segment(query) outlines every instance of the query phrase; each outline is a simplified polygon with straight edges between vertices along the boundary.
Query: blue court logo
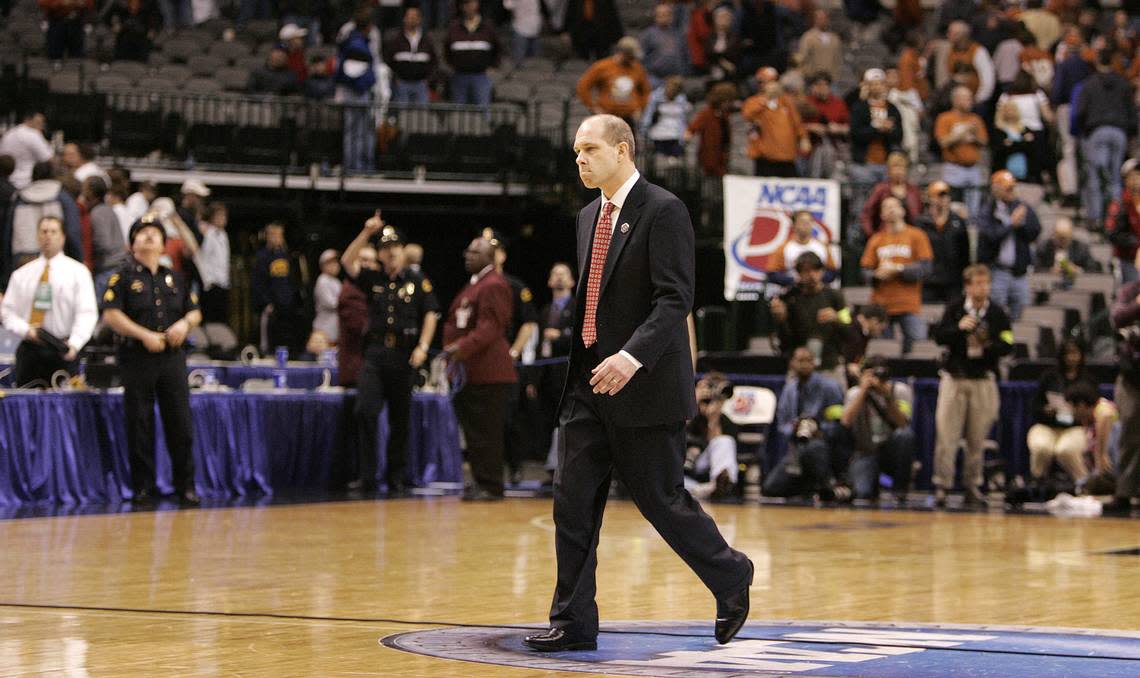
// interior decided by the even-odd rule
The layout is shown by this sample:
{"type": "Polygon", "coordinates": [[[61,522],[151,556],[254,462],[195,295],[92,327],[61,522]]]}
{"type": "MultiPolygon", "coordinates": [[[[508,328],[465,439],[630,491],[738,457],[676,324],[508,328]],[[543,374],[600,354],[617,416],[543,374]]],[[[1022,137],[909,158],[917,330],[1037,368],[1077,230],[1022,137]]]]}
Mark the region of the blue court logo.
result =
{"type": "Polygon", "coordinates": [[[816,676],[878,678],[937,678],[967,675],[976,678],[1091,676],[1099,678],[1130,678],[1140,675],[1140,632],[1025,627],[845,622],[750,622],[733,642],[722,646],[715,643],[710,622],[622,622],[603,625],[596,652],[534,653],[522,644],[523,636],[539,627],[457,627],[404,633],[382,639],[385,646],[427,656],[532,669],[633,676],[697,677],[756,676],[816,676]]]}

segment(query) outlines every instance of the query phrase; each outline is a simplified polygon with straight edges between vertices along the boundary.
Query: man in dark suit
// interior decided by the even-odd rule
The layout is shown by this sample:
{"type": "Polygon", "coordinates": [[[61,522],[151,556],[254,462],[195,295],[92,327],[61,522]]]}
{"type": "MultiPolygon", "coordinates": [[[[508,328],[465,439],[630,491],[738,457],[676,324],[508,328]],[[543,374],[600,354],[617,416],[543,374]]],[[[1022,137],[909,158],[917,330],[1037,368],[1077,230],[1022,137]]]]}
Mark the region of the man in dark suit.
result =
{"type": "Polygon", "coordinates": [[[513,305],[510,287],[502,275],[496,271],[493,262],[494,246],[485,238],[475,238],[464,252],[465,266],[471,277],[469,284],[456,296],[449,309],[444,329],[444,352],[449,360],[461,362],[466,370],[466,385],[455,395],[454,404],[467,444],[467,453],[475,484],[464,491],[463,500],[486,501],[501,500],[503,496],[504,437],[508,396],[517,379],[506,338],[506,329],[511,317],[513,305]]]}
{"type": "Polygon", "coordinates": [[[694,376],[686,321],[694,295],[694,235],[687,209],[677,197],[641,178],[634,165],[634,136],[628,125],[614,115],[588,117],[578,129],[574,145],[580,177],[587,188],[600,188],[602,194],[579,213],[577,222],[578,264],[587,283],[578,295],[568,377],[559,411],[562,433],[554,489],[554,512],[558,574],[550,615],[551,629],[525,638],[526,645],[541,651],[590,650],[597,648],[596,548],[611,477],[616,470],[640,511],[713,593],[717,600],[716,640],[725,644],[739,631],[749,612],[748,592],[754,569],[748,557],[728,546],[715,524],[683,488],[684,422],[695,415],[694,376]]]}

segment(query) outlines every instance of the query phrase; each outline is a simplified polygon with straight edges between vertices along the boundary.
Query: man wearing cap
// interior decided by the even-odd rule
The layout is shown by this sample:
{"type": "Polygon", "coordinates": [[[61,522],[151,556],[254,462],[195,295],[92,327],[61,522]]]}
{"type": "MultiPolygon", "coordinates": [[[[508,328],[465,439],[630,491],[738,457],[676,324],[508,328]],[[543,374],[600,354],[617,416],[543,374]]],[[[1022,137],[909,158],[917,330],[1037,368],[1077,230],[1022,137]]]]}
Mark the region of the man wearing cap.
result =
{"type": "Polygon", "coordinates": [[[509,392],[518,379],[505,336],[512,312],[511,287],[494,267],[494,247],[486,238],[473,239],[464,253],[465,269],[471,276],[470,283],[460,291],[449,308],[444,328],[444,353],[448,360],[462,364],[465,371],[465,385],[456,394],[454,401],[456,412],[463,430],[474,483],[465,489],[463,499],[469,501],[495,501],[503,498],[504,433],[509,392]]]}
{"type": "Polygon", "coordinates": [[[319,261],[320,274],[317,279],[314,289],[314,297],[315,315],[312,328],[312,335],[321,334],[328,345],[336,345],[338,341],[338,328],[337,305],[343,282],[339,278],[340,271],[339,254],[335,249],[327,249],[320,254],[319,261]]]}
{"type": "Polygon", "coordinates": [[[308,30],[293,23],[286,23],[280,30],[278,36],[280,44],[284,47],[287,68],[294,73],[300,83],[304,83],[308,75],[308,65],[305,53],[305,44],[308,30]]]}
{"type": "Polygon", "coordinates": [[[155,433],[154,410],[156,399],[161,414],[173,475],[174,491],[185,505],[198,505],[192,451],[192,431],[185,357],[182,348],[188,333],[201,322],[198,300],[182,275],[160,264],[166,238],[165,231],[155,215],[149,213],[131,226],[129,234],[132,257],[111,279],[103,298],[103,321],[122,338],[118,358],[124,391],[124,405],[134,500],[139,503],[153,498],[158,490],[155,474],[155,433]]]}
{"type": "Polygon", "coordinates": [[[1016,178],[1007,170],[1000,170],[991,176],[991,199],[984,204],[977,216],[979,235],[978,261],[989,265],[992,275],[992,291],[989,298],[1007,310],[1011,321],[1015,323],[1030,300],[1028,268],[1032,263],[1032,245],[1040,235],[1041,225],[1036,212],[1016,196],[1016,178]]]}
{"type": "Polygon", "coordinates": [[[197,179],[187,179],[180,188],[181,201],[177,211],[182,220],[197,237],[200,232],[199,222],[205,211],[206,199],[210,197],[211,191],[203,182],[197,179]]]}
{"type": "MultiPolygon", "coordinates": [[[[506,272],[504,268],[508,256],[505,237],[501,234],[489,228],[484,230],[483,237],[493,244],[495,268],[506,280],[512,291],[512,313],[505,337],[510,345],[509,353],[514,363],[524,361],[524,353],[538,331],[538,315],[532,292],[523,280],[506,272]]],[[[521,463],[529,456],[525,445],[534,434],[528,435],[525,430],[534,417],[533,409],[523,397],[525,380],[532,387],[538,375],[525,368],[519,368],[520,382],[513,387],[508,399],[505,441],[505,453],[512,484],[521,481],[521,463]]],[[[527,360],[533,361],[533,351],[527,360]]]]}
{"type": "Polygon", "coordinates": [[[962,287],[961,271],[970,261],[968,224],[958,213],[951,209],[950,187],[944,181],[933,181],[927,188],[928,205],[926,211],[920,216],[915,225],[925,233],[930,243],[933,256],[932,274],[923,282],[922,303],[945,303],[960,295],[962,287]]]}
{"type": "Polygon", "coordinates": [[[607,113],[623,118],[634,130],[649,99],[652,90],[647,73],[640,62],[641,48],[636,39],[628,36],[618,41],[613,56],[598,60],[578,80],[576,92],[583,104],[594,113],[607,113]]]}
{"type": "Polygon", "coordinates": [[[85,265],[63,254],[65,238],[62,221],[58,217],[46,216],[41,218],[37,230],[40,256],[14,271],[11,276],[0,309],[0,321],[6,329],[23,339],[16,351],[14,383],[22,387],[41,380],[46,385],[50,385],[51,377],[58,370],[72,371],[77,355],[92,335],[98,316],[92,277],[85,265]]]}
{"type": "Polygon", "coordinates": [[[387,446],[386,488],[388,498],[406,495],[405,472],[413,375],[424,363],[435,332],[438,318],[438,306],[431,282],[420,274],[406,269],[403,257],[403,238],[393,226],[385,224],[378,211],[367,220],[361,232],[347,248],[340,259],[346,275],[368,298],[369,324],[364,343],[364,360],[358,381],[355,411],[359,434],[357,479],[350,484],[350,490],[368,493],[377,490],[377,468],[378,416],[386,403],[388,407],[390,434],[387,446]],[[378,257],[384,270],[362,267],[359,254],[374,236],[380,237],[378,257]]]}
{"type": "Polygon", "coordinates": [[[812,353],[816,369],[842,386],[846,382],[841,352],[851,316],[841,290],[822,285],[824,270],[823,262],[815,252],[805,251],[794,260],[798,282],[779,298],[772,300],[770,307],[777,329],[781,351],[789,358],[797,347],[806,346],[812,353]]]}

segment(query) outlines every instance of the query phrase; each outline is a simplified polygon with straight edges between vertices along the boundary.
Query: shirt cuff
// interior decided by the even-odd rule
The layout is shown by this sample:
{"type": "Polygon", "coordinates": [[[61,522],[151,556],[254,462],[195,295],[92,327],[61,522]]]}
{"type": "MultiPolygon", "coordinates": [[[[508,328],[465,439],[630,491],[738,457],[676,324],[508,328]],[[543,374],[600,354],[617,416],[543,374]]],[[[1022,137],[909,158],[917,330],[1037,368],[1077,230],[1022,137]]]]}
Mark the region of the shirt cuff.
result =
{"type": "Polygon", "coordinates": [[[631,355],[631,354],[624,350],[620,350],[619,354],[623,356],[631,362],[635,366],[635,370],[640,370],[643,366],[643,364],[631,355]]]}
{"type": "Polygon", "coordinates": [[[25,339],[29,329],[30,329],[30,324],[22,318],[17,317],[13,314],[12,316],[8,317],[5,324],[5,328],[12,333],[18,336],[21,340],[25,339]]]}

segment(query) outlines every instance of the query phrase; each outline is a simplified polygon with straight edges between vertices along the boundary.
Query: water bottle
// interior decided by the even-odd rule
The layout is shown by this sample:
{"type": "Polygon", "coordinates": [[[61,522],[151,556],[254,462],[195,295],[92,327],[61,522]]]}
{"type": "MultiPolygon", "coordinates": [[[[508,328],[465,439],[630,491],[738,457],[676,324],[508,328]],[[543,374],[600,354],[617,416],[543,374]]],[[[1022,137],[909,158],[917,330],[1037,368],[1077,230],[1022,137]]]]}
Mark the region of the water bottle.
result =
{"type": "Polygon", "coordinates": [[[276,367],[284,369],[287,365],[289,353],[288,347],[284,346],[278,346],[275,350],[276,367]]]}
{"type": "Polygon", "coordinates": [[[287,380],[287,373],[285,369],[275,369],[273,372],[274,388],[280,390],[288,389],[287,380]]]}

